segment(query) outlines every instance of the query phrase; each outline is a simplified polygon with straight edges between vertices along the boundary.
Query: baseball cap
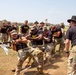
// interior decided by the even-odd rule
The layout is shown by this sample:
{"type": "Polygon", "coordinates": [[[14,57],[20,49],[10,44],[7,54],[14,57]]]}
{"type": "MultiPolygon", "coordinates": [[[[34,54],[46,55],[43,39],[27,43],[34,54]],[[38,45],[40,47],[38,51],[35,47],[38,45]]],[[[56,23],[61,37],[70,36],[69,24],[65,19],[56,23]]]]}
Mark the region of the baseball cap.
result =
{"type": "Polygon", "coordinates": [[[34,26],[30,29],[33,30],[38,29],[36,28],[38,27],[34,26]]]}
{"type": "Polygon", "coordinates": [[[11,33],[11,35],[18,34],[16,30],[13,30],[9,33],[11,33]]]}

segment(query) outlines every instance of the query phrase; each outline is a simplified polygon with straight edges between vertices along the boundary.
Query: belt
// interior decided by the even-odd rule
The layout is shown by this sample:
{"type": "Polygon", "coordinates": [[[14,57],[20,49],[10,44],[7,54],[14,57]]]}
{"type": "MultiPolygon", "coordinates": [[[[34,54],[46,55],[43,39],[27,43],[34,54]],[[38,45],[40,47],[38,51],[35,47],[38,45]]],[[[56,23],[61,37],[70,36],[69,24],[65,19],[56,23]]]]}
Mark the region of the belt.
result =
{"type": "Polygon", "coordinates": [[[31,49],[32,48],[27,48],[29,47],[21,49],[18,50],[24,50],[22,51],[27,50],[31,49]]]}

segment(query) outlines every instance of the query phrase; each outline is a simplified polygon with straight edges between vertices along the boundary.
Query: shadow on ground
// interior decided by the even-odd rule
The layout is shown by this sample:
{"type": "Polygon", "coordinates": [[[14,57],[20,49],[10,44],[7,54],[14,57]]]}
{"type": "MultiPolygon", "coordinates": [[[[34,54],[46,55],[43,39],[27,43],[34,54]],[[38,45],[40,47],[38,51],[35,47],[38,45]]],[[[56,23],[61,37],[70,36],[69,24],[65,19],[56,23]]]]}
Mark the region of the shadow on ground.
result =
{"type": "MultiPolygon", "coordinates": [[[[24,75],[36,75],[36,73],[38,71],[28,71],[30,72],[25,72],[24,75]]],[[[51,75],[47,73],[43,73],[45,74],[37,74],[38,75],[51,75]]]]}
{"type": "Polygon", "coordinates": [[[60,55],[57,55],[57,54],[50,60],[50,64],[48,64],[44,66],[44,70],[51,69],[56,69],[60,67],[60,66],[54,64],[60,62],[64,62],[64,60],[60,59],[64,56],[60,55]]]}

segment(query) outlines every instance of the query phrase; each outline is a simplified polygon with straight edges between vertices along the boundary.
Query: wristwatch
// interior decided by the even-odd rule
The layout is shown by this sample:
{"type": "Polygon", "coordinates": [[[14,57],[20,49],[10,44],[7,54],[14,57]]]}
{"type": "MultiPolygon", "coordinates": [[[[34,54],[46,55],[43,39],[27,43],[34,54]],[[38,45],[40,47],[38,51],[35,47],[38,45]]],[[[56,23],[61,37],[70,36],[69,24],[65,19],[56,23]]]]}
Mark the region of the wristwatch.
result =
{"type": "Polygon", "coordinates": [[[64,50],[65,53],[69,53],[69,51],[68,50],[64,50]]]}
{"type": "Polygon", "coordinates": [[[65,53],[69,53],[69,51],[65,50],[65,53]]]}
{"type": "Polygon", "coordinates": [[[69,51],[64,52],[67,53],[69,53],[69,51]]]}

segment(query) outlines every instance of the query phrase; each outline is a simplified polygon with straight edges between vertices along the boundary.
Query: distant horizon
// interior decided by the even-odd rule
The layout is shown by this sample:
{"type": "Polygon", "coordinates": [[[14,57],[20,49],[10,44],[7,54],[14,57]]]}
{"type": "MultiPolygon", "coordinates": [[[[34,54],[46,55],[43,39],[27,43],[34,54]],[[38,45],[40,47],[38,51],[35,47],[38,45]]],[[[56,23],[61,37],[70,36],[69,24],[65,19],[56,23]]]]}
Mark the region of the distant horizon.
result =
{"type": "MultiPolygon", "coordinates": [[[[11,22],[11,23],[17,22],[17,23],[24,23],[25,22],[9,21],[9,20],[6,20],[7,22],[11,22]]],[[[52,24],[54,25],[58,25],[58,24],[60,25],[60,24],[64,22],[58,23],[57,24],[53,24],[53,23],[47,22],[47,23],[50,23],[52,25],[52,24]]],[[[69,26],[69,24],[63,24],[67,26],[69,26]]],[[[35,21],[34,22],[28,22],[28,23],[33,23],[34,24],[35,21]]],[[[39,24],[44,21],[39,22],[39,24]]],[[[0,21],[4,21],[5,19],[4,20],[0,20],[0,21]]],[[[44,22],[45,23],[45,22],[44,22]]]]}

